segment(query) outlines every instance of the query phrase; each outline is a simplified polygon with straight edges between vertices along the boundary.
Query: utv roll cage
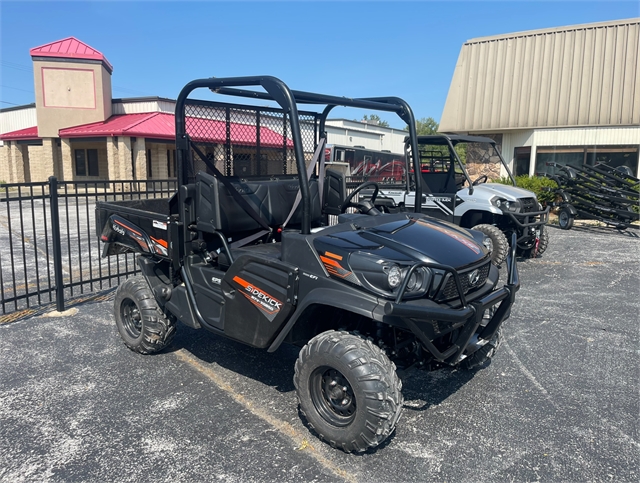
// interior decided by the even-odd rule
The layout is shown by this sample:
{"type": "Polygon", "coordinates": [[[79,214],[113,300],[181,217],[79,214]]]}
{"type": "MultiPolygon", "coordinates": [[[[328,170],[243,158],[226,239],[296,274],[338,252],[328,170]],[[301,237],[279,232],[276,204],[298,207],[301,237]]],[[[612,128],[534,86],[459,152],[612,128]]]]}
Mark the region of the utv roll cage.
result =
{"type": "MultiPolygon", "coordinates": [[[[417,144],[425,144],[449,146],[450,152],[454,154],[456,163],[462,171],[469,186],[470,191],[469,194],[473,194],[473,185],[472,181],[469,177],[465,166],[462,162],[454,148],[457,144],[464,143],[487,143],[492,145],[497,153],[501,163],[511,180],[513,186],[517,186],[516,181],[508,165],[502,156],[499,150],[495,147],[496,143],[493,139],[487,137],[453,134],[440,134],[436,135],[423,135],[419,136],[417,144]]],[[[408,135],[405,139],[405,144],[409,143],[410,138],[408,135]]],[[[417,175],[416,178],[422,178],[417,175]]]]}
{"type": "MultiPolygon", "coordinates": [[[[319,138],[326,138],[325,125],[329,113],[336,107],[341,106],[395,112],[409,127],[409,144],[414,152],[417,152],[417,140],[414,115],[410,107],[403,99],[396,97],[352,98],[320,94],[302,91],[292,90],[281,80],[272,76],[245,76],[247,77],[211,78],[195,80],[187,84],[180,93],[177,100],[175,117],[177,174],[178,186],[184,186],[188,178],[188,167],[193,164],[191,151],[192,143],[187,132],[186,105],[189,95],[196,89],[205,88],[217,94],[277,102],[284,114],[289,115],[293,148],[300,186],[302,213],[301,233],[305,235],[311,233],[311,215],[309,182],[305,174],[307,170],[305,162],[298,111],[298,104],[325,105],[324,109],[320,116],[319,138]],[[265,92],[238,88],[258,86],[263,88],[265,92]]],[[[417,178],[415,188],[417,196],[421,197],[423,183],[417,178]]],[[[185,201],[186,194],[181,189],[178,196],[180,205],[185,201]]],[[[419,170],[419,158],[414,160],[414,169],[419,170]]],[[[201,159],[210,167],[208,159],[201,159]]],[[[416,206],[415,212],[420,212],[420,206],[416,206]]],[[[318,139],[313,140],[317,145],[318,139]]]]}

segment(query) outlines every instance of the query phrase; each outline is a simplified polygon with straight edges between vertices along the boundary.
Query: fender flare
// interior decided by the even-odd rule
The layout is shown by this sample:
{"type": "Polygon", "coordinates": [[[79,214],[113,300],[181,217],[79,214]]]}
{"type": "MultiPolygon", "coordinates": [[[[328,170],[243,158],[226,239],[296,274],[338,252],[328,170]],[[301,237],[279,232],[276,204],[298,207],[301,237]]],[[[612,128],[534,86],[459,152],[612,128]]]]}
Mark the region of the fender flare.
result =
{"type": "Polygon", "coordinates": [[[568,209],[570,213],[572,216],[576,216],[578,214],[576,209],[571,203],[565,202],[567,203],[562,203],[559,207],[560,209],[564,209],[564,208],[568,209]]]}
{"type": "Polygon", "coordinates": [[[385,312],[378,307],[383,307],[375,296],[363,294],[355,294],[351,291],[346,293],[337,289],[327,288],[318,288],[311,291],[298,306],[295,312],[278,334],[268,349],[268,352],[274,352],[281,344],[285,338],[295,325],[300,315],[304,313],[307,308],[313,305],[323,305],[346,310],[355,314],[375,319],[375,311],[380,314],[385,312]]]}

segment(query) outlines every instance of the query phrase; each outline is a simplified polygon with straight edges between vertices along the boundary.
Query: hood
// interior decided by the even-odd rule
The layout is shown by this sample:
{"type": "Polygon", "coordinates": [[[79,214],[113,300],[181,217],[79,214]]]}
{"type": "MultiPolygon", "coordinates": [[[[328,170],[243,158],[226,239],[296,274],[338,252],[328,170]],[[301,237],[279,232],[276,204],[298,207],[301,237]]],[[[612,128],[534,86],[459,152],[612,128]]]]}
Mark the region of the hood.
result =
{"type": "MultiPolygon", "coordinates": [[[[447,265],[459,269],[475,264],[489,257],[489,253],[482,243],[484,235],[478,232],[466,230],[451,224],[421,215],[411,215],[375,226],[337,233],[316,238],[314,244],[319,253],[329,252],[348,259],[349,254],[356,251],[367,252],[386,260],[404,260],[408,262],[422,261],[447,265]]],[[[374,219],[379,217],[368,217],[374,219]]]]}
{"type": "MultiPolygon", "coordinates": [[[[517,187],[496,183],[483,183],[474,187],[473,196],[483,197],[485,196],[488,198],[495,195],[499,196],[509,201],[514,201],[520,198],[536,198],[536,196],[533,192],[517,187]]],[[[468,189],[464,189],[464,195],[469,196],[468,189]]]]}

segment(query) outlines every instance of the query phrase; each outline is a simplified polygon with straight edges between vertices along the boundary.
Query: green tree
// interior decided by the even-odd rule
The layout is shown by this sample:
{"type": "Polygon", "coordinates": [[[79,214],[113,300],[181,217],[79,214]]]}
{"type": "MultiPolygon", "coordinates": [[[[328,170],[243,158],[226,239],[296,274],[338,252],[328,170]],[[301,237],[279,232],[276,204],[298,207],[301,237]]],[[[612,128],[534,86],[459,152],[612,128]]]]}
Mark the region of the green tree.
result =
{"type": "MultiPolygon", "coordinates": [[[[439,127],[439,123],[435,121],[432,117],[426,117],[428,118],[423,118],[416,120],[416,129],[417,135],[428,135],[437,134],[439,127]]],[[[408,131],[408,126],[405,126],[404,130],[408,131]]]]}
{"type": "Polygon", "coordinates": [[[367,122],[371,124],[375,124],[380,126],[383,127],[390,127],[388,122],[384,120],[382,120],[379,116],[375,114],[370,114],[372,115],[364,115],[361,122],[367,122]]]}

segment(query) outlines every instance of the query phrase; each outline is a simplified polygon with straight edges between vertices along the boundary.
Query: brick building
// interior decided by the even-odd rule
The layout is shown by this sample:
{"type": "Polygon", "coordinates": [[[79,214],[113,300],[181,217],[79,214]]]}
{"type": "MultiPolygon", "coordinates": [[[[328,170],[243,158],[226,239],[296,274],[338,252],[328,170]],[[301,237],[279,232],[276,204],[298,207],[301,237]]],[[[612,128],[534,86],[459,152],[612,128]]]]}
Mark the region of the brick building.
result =
{"type": "MultiPolygon", "coordinates": [[[[102,53],[71,37],[30,49],[34,72],[35,104],[0,109],[0,180],[7,182],[45,181],[52,174],[65,181],[129,180],[164,179],[175,177],[175,131],[174,120],[175,100],[157,97],[112,99],[111,88],[112,65],[102,53]]],[[[327,121],[328,142],[354,146],[363,145],[369,149],[402,151],[405,131],[366,123],[339,119],[327,121]]],[[[232,123],[230,138],[234,172],[241,173],[249,167],[247,146],[257,134],[248,132],[250,124],[232,123]]],[[[269,149],[286,149],[291,143],[284,133],[281,123],[262,117],[260,131],[261,145],[267,150],[262,154],[270,160],[269,149]]],[[[224,140],[207,140],[213,142],[208,152],[216,162],[222,162],[224,140]]],[[[199,123],[225,118],[212,109],[199,123]]]]}

